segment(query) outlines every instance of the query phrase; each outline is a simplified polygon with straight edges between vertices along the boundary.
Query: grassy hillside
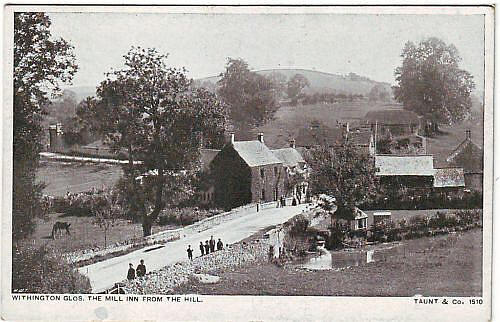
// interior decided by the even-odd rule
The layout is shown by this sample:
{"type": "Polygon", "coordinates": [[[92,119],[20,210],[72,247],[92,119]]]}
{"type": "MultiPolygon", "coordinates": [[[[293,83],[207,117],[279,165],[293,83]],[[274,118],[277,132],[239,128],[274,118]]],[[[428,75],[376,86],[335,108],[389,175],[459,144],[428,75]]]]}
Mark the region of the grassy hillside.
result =
{"type": "Polygon", "coordinates": [[[296,137],[300,129],[308,125],[313,121],[318,121],[327,126],[332,128],[337,126],[337,121],[345,123],[346,122],[353,124],[359,123],[360,119],[363,118],[368,111],[377,110],[388,108],[384,103],[374,103],[367,100],[359,100],[351,102],[342,102],[331,104],[324,104],[320,103],[312,105],[282,106],[277,112],[273,120],[256,129],[254,133],[263,132],[265,141],[267,145],[273,148],[279,148],[287,145],[290,138],[296,137]]]}

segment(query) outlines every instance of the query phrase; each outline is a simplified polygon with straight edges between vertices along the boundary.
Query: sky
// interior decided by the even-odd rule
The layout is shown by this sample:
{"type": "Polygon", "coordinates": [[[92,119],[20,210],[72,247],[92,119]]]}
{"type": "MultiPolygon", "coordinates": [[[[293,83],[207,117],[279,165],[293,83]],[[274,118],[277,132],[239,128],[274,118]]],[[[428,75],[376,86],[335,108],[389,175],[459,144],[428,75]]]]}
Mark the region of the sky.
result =
{"type": "Polygon", "coordinates": [[[51,29],[54,37],[62,37],[74,45],[79,69],[72,86],[95,86],[104,79],[104,73],[123,66],[123,56],[132,46],[153,47],[162,53],[169,53],[168,63],[173,67],[187,67],[189,77],[200,78],[217,75],[223,71],[228,57],[241,58],[247,61],[251,69],[300,68],[338,74],[356,73],[374,80],[394,84],[394,69],[401,64],[401,51],[406,41],[418,42],[428,37],[437,37],[456,46],[462,59],[461,67],[472,74],[476,83],[476,90],[482,91],[484,79],[484,19],[482,15],[406,15],[330,14],[224,14],[86,13],[49,13],[52,23],[51,29]]]}

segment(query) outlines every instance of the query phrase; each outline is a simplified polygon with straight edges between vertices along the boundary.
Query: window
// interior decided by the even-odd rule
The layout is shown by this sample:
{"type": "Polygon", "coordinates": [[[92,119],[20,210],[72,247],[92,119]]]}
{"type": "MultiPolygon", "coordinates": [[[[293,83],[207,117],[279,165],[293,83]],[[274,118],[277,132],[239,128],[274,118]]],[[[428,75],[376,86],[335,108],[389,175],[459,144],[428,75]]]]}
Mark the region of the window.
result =
{"type": "Polygon", "coordinates": [[[265,191],[266,190],[262,189],[262,193],[261,200],[265,201],[264,200],[266,199],[265,195],[265,191]]]}
{"type": "Polygon", "coordinates": [[[264,169],[262,168],[261,167],[260,172],[261,178],[264,179],[265,175],[264,169]]]}
{"type": "Polygon", "coordinates": [[[274,175],[277,176],[278,172],[278,168],[276,167],[274,167],[274,175]]]}

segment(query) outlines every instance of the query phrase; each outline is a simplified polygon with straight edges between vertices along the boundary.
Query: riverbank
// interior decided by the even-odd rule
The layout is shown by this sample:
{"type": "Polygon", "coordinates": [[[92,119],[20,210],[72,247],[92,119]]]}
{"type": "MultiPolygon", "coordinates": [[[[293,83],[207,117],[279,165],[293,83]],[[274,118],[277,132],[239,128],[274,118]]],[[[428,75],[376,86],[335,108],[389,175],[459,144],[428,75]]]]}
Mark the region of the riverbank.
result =
{"type": "Polygon", "coordinates": [[[205,284],[192,280],[174,289],[175,294],[234,295],[270,295],[281,296],[285,295],[318,296],[413,296],[417,294],[425,296],[481,296],[482,290],[482,228],[467,231],[446,235],[404,241],[403,252],[388,253],[379,260],[365,265],[353,266],[340,270],[326,270],[312,271],[300,269],[295,265],[287,265],[282,268],[266,262],[257,265],[251,264],[229,269],[218,269],[208,272],[221,278],[217,284],[205,284]]]}

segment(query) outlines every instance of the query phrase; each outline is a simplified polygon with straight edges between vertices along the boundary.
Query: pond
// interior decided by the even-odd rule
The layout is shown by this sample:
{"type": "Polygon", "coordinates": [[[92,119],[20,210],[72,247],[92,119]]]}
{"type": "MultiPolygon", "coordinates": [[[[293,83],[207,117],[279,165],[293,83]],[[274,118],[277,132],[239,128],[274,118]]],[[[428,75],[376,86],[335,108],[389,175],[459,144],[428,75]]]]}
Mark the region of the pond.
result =
{"type": "Polygon", "coordinates": [[[322,247],[318,249],[319,255],[311,258],[305,263],[299,265],[299,268],[311,270],[329,270],[331,269],[338,270],[350,267],[364,265],[374,262],[385,261],[388,256],[402,252],[403,248],[401,243],[396,243],[392,244],[384,244],[379,246],[360,249],[351,249],[339,251],[329,251],[322,247]]]}

